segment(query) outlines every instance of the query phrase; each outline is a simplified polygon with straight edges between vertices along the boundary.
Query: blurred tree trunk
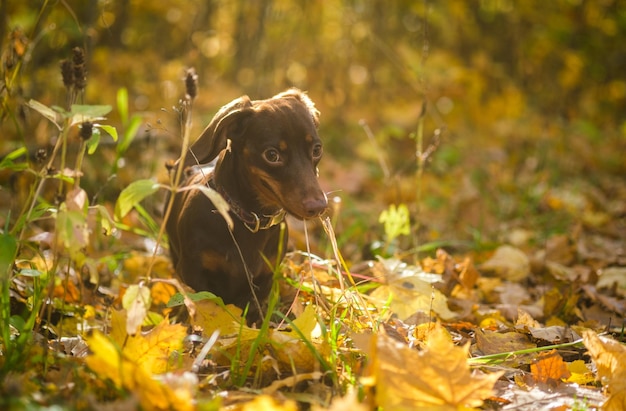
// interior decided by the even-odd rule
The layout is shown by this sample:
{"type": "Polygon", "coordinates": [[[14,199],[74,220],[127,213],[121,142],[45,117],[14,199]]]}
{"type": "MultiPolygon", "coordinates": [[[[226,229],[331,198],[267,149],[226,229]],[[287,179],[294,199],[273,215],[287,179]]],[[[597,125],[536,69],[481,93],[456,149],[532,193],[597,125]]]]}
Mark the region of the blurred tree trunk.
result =
{"type": "Polygon", "coordinates": [[[255,1],[243,0],[239,1],[235,37],[237,49],[235,54],[234,65],[232,73],[235,78],[241,68],[255,68],[261,59],[263,52],[261,45],[263,41],[265,33],[265,22],[268,11],[272,4],[272,0],[259,0],[255,1]]]}
{"type": "Polygon", "coordinates": [[[113,12],[115,20],[109,30],[110,36],[110,40],[108,43],[111,48],[124,48],[123,39],[123,34],[129,22],[130,10],[130,0],[116,0],[118,1],[112,2],[113,12]]]}

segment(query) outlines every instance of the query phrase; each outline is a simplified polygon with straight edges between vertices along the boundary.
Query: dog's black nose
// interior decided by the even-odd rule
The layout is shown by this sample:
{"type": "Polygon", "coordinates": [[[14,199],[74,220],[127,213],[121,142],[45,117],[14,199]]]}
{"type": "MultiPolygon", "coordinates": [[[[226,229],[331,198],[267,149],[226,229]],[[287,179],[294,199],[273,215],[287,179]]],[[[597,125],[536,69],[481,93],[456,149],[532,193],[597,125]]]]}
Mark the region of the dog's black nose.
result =
{"type": "Polygon", "coordinates": [[[326,210],[327,206],[327,201],[325,197],[321,198],[307,199],[303,201],[303,209],[306,215],[306,218],[312,218],[320,215],[326,210]]]}

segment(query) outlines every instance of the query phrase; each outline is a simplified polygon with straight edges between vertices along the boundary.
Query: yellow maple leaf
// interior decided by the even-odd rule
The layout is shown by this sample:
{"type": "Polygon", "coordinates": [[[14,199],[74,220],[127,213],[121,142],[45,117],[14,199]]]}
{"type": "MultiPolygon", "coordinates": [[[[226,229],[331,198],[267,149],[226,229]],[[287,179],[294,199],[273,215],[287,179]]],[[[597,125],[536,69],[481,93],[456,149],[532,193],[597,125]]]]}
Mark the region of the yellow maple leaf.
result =
{"type": "Polygon", "coordinates": [[[605,337],[600,337],[596,333],[587,330],[583,334],[583,342],[597,367],[597,373],[599,381],[605,386],[609,394],[607,401],[603,404],[602,409],[606,411],[626,410],[626,347],[615,340],[605,337]]]}
{"type": "Polygon", "coordinates": [[[85,362],[89,368],[98,373],[99,377],[105,379],[109,379],[119,388],[123,387],[122,380],[122,358],[119,350],[106,336],[99,332],[95,332],[85,339],[92,353],[86,357],[85,362]]]}
{"type": "MultiPolygon", "coordinates": [[[[211,335],[214,331],[218,330],[222,336],[239,333],[242,328],[242,310],[234,305],[230,305],[222,306],[210,300],[201,300],[196,303],[196,315],[191,320],[192,325],[202,327],[206,335],[211,335]]],[[[244,325],[243,328],[246,329],[250,328],[244,325]]]]}
{"type": "Polygon", "coordinates": [[[134,392],[138,397],[143,409],[150,411],[167,410],[180,410],[185,411],[194,409],[192,402],[192,389],[173,388],[155,379],[149,370],[149,364],[142,362],[138,362],[130,355],[122,351],[108,338],[100,332],[95,332],[91,336],[86,338],[87,343],[92,353],[85,358],[86,365],[102,379],[110,379],[118,387],[134,392]]]}
{"type": "Polygon", "coordinates": [[[582,385],[586,385],[592,383],[595,379],[594,375],[589,369],[583,360],[577,360],[567,363],[567,367],[571,374],[569,378],[565,381],[571,383],[576,383],[582,385]]]}
{"type": "Polygon", "coordinates": [[[467,363],[469,345],[457,347],[452,343],[446,331],[438,325],[429,336],[424,350],[418,351],[398,342],[383,334],[372,337],[372,348],[370,370],[376,388],[375,397],[377,405],[385,409],[402,411],[419,409],[440,410],[457,410],[466,407],[479,407],[484,399],[493,395],[493,386],[502,373],[482,374],[472,373],[467,363]]]}
{"type": "Polygon", "coordinates": [[[148,333],[144,335],[129,336],[123,349],[123,353],[133,359],[137,364],[146,365],[148,370],[152,373],[156,374],[165,373],[170,367],[170,357],[173,352],[182,349],[183,341],[187,334],[186,326],[179,324],[169,324],[164,320],[148,333]]]}

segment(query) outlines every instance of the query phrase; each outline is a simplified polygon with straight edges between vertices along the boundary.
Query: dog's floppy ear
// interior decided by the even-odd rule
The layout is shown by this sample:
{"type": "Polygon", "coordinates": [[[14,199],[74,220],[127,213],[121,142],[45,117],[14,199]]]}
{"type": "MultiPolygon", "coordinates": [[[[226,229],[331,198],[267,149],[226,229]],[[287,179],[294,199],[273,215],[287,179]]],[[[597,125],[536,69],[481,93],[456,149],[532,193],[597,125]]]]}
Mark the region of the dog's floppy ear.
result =
{"type": "Polygon", "coordinates": [[[252,113],[252,102],[248,96],[242,96],[221,108],[201,134],[197,140],[191,145],[185,159],[184,168],[198,164],[205,164],[210,162],[217,157],[220,152],[226,147],[228,138],[232,138],[235,136],[228,134],[240,132],[235,128],[238,124],[252,113]]]}
{"type": "Polygon", "coordinates": [[[320,112],[316,108],[312,100],[308,96],[307,94],[296,88],[291,88],[273,97],[274,98],[294,98],[298,100],[304,104],[310,113],[316,128],[319,127],[319,118],[320,112]]]}

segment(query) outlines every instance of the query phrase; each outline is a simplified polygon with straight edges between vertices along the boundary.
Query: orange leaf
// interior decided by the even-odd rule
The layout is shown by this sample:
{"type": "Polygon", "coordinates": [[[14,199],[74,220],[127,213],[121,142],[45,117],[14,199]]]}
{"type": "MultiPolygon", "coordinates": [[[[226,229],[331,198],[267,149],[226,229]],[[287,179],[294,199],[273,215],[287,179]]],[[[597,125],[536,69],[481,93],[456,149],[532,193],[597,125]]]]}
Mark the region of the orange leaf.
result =
{"type": "Polygon", "coordinates": [[[537,361],[531,364],[531,373],[536,381],[543,383],[552,383],[562,381],[560,380],[569,378],[571,374],[561,356],[554,350],[547,352],[543,352],[539,354],[537,361]]]}
{"type": "Polygon", "coordinates": [[[151,292],[152,300],[153,304],[157,304],[166,305],[170,299],[176,292],[175,287],[169,284],[162,282],[154,282],[151,287],[151,292]]]}

